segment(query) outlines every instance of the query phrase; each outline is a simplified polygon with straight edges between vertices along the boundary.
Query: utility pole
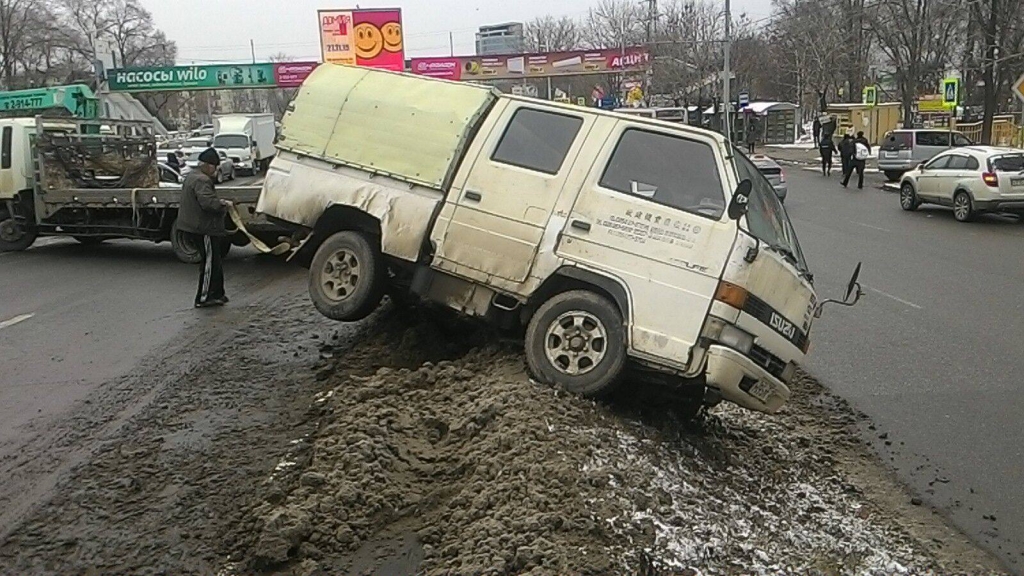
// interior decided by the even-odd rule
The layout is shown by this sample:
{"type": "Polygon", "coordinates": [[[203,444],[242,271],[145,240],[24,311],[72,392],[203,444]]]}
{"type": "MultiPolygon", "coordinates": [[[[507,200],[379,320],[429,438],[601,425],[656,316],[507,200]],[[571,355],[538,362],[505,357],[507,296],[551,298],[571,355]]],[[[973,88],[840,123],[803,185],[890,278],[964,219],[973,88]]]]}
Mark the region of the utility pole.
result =
{"type": "Polygon", "coordinates": [[[256,64],[255,47],[253,38],[252,40],[251,38],[250,42],[252,61],[253,64],[256,64]]]}
{"type": "Polygon", "coordinates": [[[450,56],[450,57],[454,58],[454,43],[453,32],[450,31],[449,34],[450,56]]]}
{"type": "Polygon", "coordinates": [[[723,115],[725,126],[725,134],[730,143],[732,140],[732,129],[730,121],[730,116],[731,96],[730,92],[731,74],[730,66],[731,38],[731,7],[730,0],[725,0],[725,29],[724,52],[723,115]]]}

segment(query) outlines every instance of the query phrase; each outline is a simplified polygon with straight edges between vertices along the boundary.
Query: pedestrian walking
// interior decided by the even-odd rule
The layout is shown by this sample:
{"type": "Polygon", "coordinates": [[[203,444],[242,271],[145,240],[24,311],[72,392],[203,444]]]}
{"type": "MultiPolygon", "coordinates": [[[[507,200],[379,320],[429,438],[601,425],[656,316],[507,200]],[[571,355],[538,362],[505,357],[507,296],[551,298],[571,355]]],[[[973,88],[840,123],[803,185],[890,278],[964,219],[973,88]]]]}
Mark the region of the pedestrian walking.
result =
{"type": "Polygon", "coordinates": [[[815,147],[818,147],[820,143],[820,136],[822,125],[819,117],[815,116],[812,126],[812,134],[813,140],[815,147]]]}
{"type": "Polygon", "coordinates": [[[849,133],[845,133],[838,147],[841,159],[843,177],[846,178],[848,174],[852,171],[852,163],[855,155],[856,149],[855,143],[853,137],[849,133]]]}
{"type": "MultiPolygon", "coordinates": [[[[853,161],[853,168],[858,173],[858,189],[863,189],[864,173],[866,166],[866,162],[870,155],[871,151],[870,144],[864,136],[863,132],[858,132],[854,141],[855,147],[855,151],[853,161]]],[[[847,188],[853,169],[844,177],[842,185],[847,188]]]]}
{"type": "Polygon", "coordinates": [[[823,176],[830,177],[833,163],[832,159],[834,153],[838,151],[833,140],[830,138],[824,138],[820,140],[819,149],[822,165],[823,176]]]}
{"type": "Polygon", "coordinates": [[[231,206],[231,202],[217,198],[214,181],[220,162],[220,156],[216,150],[209,148],[200,154],[198,169],[191,171],[183,182],[177,225],[178,229],[187,235],[202,256],[198,288],[194,306],[201,308],[225,305],[229,300],[225,293],[221,258],[227,235],[225,220],[227,208],[231,206]]]}

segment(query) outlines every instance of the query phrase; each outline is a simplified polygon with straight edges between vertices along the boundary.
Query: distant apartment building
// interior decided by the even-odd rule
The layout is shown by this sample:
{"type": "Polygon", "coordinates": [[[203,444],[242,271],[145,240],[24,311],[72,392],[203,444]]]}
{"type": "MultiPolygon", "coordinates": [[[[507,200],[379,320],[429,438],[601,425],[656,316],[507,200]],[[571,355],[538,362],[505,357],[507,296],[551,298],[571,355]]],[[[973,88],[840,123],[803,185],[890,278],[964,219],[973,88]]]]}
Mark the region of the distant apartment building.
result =
{"type": "Polygon", "coordinates": [[[476,37],[476,55],[491,55],[523,53],[525,44],[524,39],[524,25],[520,23],[507,23],[480,27],[476,37]]]}

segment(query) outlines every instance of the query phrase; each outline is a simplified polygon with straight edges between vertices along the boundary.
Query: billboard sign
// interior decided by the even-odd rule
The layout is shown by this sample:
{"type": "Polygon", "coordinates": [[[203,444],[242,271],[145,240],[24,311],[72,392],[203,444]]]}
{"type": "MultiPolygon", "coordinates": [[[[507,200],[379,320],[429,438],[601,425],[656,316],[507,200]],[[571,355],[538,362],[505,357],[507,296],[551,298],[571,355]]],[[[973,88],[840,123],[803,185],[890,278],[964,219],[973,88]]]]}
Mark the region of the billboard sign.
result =
{"type": "Polygon", "coordinates": [[[276,63],[274,66],[274,74],[276,86],[280,88],[298,88],[313,71],[319,66],[319,62],[293,62],[289,63],[276,63]]]}
{"type": "Polygon", "coordinates": [[[318,14],[322,55],[323,61],[329,63],[364,66],[399,71],[404,71],[404,39],[400,8],[390,9],[320,10],[318,14]]]}
{"type": "Polygon", "coordinates": [[[137,68],[112,70],[108,76],[110,90],[116,92],[168,91],[249,88],[275,88],[275,65],[270,63],[260,64],[221,65],[137,68]]]}
{"type": "Polygon", "coordinates": [[[519,80],[523,79],[641,71],[651,64],[650,52],[644,47],[633,47],[625,50],[613,49],[526,54],[518,55],[461,57],[415,58],[411,59],[411,70],[415,74],[450,80],[519,80]]]}

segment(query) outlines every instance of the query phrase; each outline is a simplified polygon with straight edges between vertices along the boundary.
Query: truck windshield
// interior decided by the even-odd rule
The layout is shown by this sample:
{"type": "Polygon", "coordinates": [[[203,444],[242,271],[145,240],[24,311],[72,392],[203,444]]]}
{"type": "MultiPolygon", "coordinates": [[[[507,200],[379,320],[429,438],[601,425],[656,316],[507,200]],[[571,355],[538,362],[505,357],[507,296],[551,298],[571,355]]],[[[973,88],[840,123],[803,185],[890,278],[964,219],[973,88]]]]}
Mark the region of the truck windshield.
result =
{"type": "Polygon", "coordinates": [[[749,178],[753,186],[748,206],[747,221],[748,230],[753,236],[766,243],[773,249],[781,253],[802,272],[809,272],[809,269],[790,221],[771,184],[746,156],[734,149],[735,161],[739,182],[749,178]]]}
{"type": "Polygon", "coordinates": [[[240,148],[245,149],[249,147],[249,140],[247,136],[243,135],[220,135],[215,137],[214,142],[214,147],[219,148],[240,148]]]}

